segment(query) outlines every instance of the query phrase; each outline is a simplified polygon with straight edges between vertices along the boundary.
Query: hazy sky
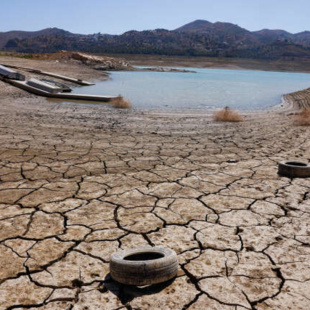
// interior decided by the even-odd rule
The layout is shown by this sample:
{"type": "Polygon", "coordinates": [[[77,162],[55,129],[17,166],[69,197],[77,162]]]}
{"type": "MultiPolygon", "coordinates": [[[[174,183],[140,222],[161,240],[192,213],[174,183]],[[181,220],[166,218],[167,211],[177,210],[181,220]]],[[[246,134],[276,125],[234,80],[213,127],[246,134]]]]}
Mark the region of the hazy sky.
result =
{"type": "Polygon", "coordinates": [[[220,21],[233,23],[252,31],[259,30],[264,28],[285,30],[295,33],[310,29],[310,0],[190,0],[0,0],[1,17],[0,22],[0,31],[21,30],[34,31],[49,27],[58,27],[76,33],[89,34],[99,32],[113,34],[120,34],[129,30],[146,30],[160,28],[172,30],[197,19],[203,19],[212,22],[220,21]]]}

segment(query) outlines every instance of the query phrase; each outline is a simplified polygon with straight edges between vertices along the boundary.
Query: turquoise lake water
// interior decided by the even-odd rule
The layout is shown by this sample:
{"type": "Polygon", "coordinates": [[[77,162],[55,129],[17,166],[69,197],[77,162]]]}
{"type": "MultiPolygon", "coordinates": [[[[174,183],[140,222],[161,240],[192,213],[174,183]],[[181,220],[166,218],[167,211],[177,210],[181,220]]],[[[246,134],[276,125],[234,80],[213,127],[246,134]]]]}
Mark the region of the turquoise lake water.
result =
{"type": "Polygon", "coordinates": [[[198,73],[150,72],[111,72],[111,80],[102,82],[98,82],[93,86],[74,89],[75,93],[106,95],[121,95],[130,100],[134,108],[153,109],[208,109],[221,108],[227,106],[237,109],[244,110],[259,110],[279,105],[283,94],[303,89],[310,87],[310,74],[238,70],[212,69],[199,69],[195,68],[191,69],[186,69],[195,71],[198,73]]]}

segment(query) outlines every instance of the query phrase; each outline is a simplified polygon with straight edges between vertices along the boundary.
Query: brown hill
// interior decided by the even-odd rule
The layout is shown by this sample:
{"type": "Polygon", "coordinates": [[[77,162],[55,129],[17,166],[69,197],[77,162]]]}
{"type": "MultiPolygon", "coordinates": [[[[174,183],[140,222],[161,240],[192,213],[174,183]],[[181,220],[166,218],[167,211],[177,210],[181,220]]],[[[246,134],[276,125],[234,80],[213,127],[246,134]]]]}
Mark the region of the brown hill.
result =
{"type": "Polygon", "coordinates": [[[175,31],[180,32],[185,32],[198,33],[202,33],[209,30],[212,25],[214,25],[210,22],[205,20],[197,20],[183,26],[176,29],[175,30],[175,31]]]}
{"type": "Polygon", "coordinates": [[[14,51],[28,53],[44,53],[57,52],[61,50],[67,50],[102,54],[103,53],[144,54],[177,55],[223,57],[236,57],[260,59],[277,59],[285,57],[310,58],[310,31],[297,34],[291,34],[282,30],[272,30],[264,29],[260,31],[251,32],[237,25],[219,22],[213,23],[202,20],[197,20],[174,30],[158,29],[146,31],[128,31],[121,35],[107,35],[103,34],[83,35],[74,34],[55,28],[46,29],[41,32],[31,33],[25,39],[26,33],[18,34],[20,38],[14,36],[14,32],[6,33],[0,33],[0,42],[4,42],[9,37],[13,38],[8,40],[3,49],[9,51],[14,51]]]}
{"type": "Polygon", "coordinates": [[[46,35],[50,35],[65,34],[70,34],[70,32],[61,29],[55,28],[48,28],[38,31],[28,32],[30,31],[18,31],[0,32],[0,49],[1,49],[6,45],[9,40],[13,39],[17,39],[21,40],[26,39],[33,38],[46,35]]]}

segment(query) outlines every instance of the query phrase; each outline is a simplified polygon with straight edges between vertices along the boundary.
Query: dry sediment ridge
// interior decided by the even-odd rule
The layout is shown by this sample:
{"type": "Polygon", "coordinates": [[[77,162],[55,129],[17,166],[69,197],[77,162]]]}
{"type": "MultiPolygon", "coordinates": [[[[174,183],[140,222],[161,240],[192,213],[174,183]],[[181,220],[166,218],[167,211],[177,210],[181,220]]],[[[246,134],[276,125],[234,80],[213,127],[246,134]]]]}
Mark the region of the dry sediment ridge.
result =
{"type": "Polygon", "coordinates": [[[310,88],[303,90],[287,94],[283,96],[283,99],[287,107],[291,109],[296,110],[309,109],[310,107],[310,88]]]}
{"type": "MultiPolygon", "coordinates": [[[[271,112],[246,114],[244,123],[226,124],[212,122],[211,114],[187,112],[121,111],[104,106],[66,105],[34,96],[0,82],[0,303],[0,309],[80,309],[223,309],[228,310],[255,309],[307,309],[309,304],[310,278],[310,214],[309,179],[287,179],[277,175],[277,162],[288,158],[309,162],[310,155],[309,128],[293,126],[289,116],[271,112]],[[170,247],[177,252],[180,264],[178,276],[174,281],[149,288],[135,288],[117,284],[110,279],[108,265],[111,253],[121,249],[144,245],[170,247]]],[[[79,67],[66,65],[66,74],[88,79],[92,71],[79,72],[79,67]]],[[[60,72],[64,65],[40,62],[41,66],[60,72]]],[[[100,74],[94,70],[95,78],[100,74]]]]}

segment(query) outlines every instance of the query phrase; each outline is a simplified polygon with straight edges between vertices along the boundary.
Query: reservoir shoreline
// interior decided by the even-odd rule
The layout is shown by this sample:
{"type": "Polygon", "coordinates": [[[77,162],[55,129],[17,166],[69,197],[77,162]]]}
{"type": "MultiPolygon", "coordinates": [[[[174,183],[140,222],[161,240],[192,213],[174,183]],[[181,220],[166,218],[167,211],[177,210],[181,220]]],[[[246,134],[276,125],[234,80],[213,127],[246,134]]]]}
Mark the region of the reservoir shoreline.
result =
{"type": "MultiPolygon", "coordinates": [[[[220,65],[224,60],[218,59],[207,64],[202,62],[206,57],[194,57],[196,58],[177,57],[161,56],[161,57],[142,55],[138,58],[134,55],[129,55],[133,65],[150,66],[160,66],[158,67],[151,67],[149,71],[165,72],[167,74],[175,72],[181,72],[185,74],[195,72],[195,71],[185,69],[187,68],[191,69],[204,68],[208,69],[212,68],[230,70],[263,71],[258,67],[252,68],[254,62],[254,67],[257,62],[248,60],[253,64],[247,70],[247,61],[234,59],[233,62],[239,62],[239,65],[233,66],[225,60],[225,65],[220,65]],[[184,66],[180,69],[172,69],[181,65],[184,66]],[[168,66],[167,71],[164,66],[168,66]]],[[[30,67],[40,70],[52,71],[68,75],[77,78],[83,78],[93,82],[97,82],[111,80],[110,74],[105,71],[95,70],[82,64],[76,62],[64,61],[60,62],[53,60],[46,61],[38,60],[26,59],[18,57],[12,57],[4,56],[0,57],[1,63],[11,65],[30,67]]],[[[286,93],[282,95],[282,102],[274,103],[276,104],[263,109],[279,111],[280,106],[283,107],[282,111],[291,109],[298,110],[310,107],[310,88],[306,88],[292,93],[286,93]]],[[[197,113],[214,111],[216,108],[200,108],[188,109],[190,114],[197,110],[197,113]]],[[[242,109],[244,113],[250,112],[263,111],[251,108],[253,109],[242,109]]],[[[308,70],[302,71],[274,71],[279,72],[306,73],[308,70]]],[[[143,70],[134,68],[134,71],[130,70],[129,72],[137,72],[145,71],[145,67],[143,70]]],[[[177,111],[179,108],[172,108],[166,109],[169,114],[173,110],[177,111]]],[[[28,74],[29,77],[41,77],[34,74],[28,74]]],[[[19,96],[27,96],[25,92],[21,92],[19,96]]],[[[152,108],[151,111],[158,111],[158,108],[152,108]]],[[[55,102],[61,103],[61,100],[55,100],[55,102]]],[[[76,85],[68,83],[74,88],[76,85]]],[[[137,110],[144,110],[140,106],[137,110]]],[[[185,112],[186,108],[180,109],[185,112]]],[[[14,93],[13,89],[9,90],[14,93]]]]}

